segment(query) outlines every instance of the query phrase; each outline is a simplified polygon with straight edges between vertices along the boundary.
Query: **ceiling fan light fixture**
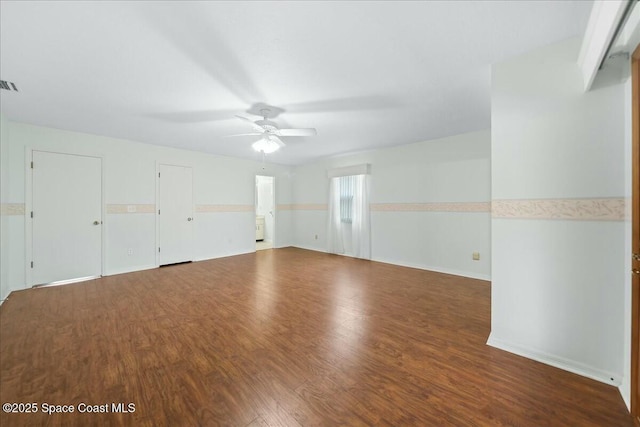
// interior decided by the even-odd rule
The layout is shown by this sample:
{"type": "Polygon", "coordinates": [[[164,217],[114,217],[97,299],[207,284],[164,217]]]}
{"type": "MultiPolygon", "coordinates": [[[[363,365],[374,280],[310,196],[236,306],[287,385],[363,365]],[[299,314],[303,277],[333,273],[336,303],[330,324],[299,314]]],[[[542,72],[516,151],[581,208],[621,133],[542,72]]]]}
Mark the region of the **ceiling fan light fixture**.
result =
{"type": "Polygon", "coordinates": [[[276,142],[268,138],[262,138],[251,145],[253,149],[258,152],[262,152],[268,154],[272,153],[276,151],[280,148],[280,145],[276,142]]]}

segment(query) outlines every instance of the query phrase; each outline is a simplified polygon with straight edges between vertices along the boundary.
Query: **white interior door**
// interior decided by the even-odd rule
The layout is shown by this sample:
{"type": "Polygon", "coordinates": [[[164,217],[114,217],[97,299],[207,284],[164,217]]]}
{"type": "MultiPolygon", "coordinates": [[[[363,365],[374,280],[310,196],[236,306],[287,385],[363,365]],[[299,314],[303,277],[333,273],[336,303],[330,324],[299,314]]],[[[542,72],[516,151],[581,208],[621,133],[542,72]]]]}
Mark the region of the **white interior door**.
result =
{"type": "Polygon", "coordinates": [[[83,278],[100,276],[102,272],[102,162],[101,158],[37,151],[32,151],[32,190],[32,284],[36,285],[83,278]]]}
{"type": "Polygon", "coordinates": [[[193,260],[193,205],[192,196],[193,192],[192,181],[192,168],[172,165],[160,165],[159,170],[159,244],[159,265],[165,265],[193,260]]]}

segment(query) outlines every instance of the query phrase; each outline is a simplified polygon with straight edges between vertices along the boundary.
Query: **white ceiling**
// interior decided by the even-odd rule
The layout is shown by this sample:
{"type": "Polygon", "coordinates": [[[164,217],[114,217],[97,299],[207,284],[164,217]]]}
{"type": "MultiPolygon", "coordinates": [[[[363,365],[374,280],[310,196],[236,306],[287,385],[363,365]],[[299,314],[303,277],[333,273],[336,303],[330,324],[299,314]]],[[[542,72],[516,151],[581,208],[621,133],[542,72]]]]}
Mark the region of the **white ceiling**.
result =
{"type": "Polygon", "coordinates": [[[315,2],[142,2],[4,2],[0,3],[0,79],[15,82],[20,92],[0,91],[2,113],[10,120],[230,156],[260,159],[250,146],[256,137],[225,138],[225,135],[248,132],[251,128],[232,116],[245,113],[254,103],[263,102],[286,109],[276,120],[282,127],[317,127],[318,136],[286,138],[287,147],[269,156],[269,161],[285,164],[305,163],[324,156],[427,140],[490,127],[490,64],[546,44],[583,34],[593,2],[587,1],[315,2]]]}

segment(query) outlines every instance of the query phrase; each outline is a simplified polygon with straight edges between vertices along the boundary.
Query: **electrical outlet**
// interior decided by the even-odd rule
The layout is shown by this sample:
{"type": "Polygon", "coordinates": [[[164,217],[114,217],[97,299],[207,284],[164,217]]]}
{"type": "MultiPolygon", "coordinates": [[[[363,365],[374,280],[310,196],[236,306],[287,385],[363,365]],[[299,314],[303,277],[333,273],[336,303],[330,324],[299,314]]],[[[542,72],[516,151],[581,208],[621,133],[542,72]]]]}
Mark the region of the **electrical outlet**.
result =
{"type": "Polygon", "coordinates": [[[133,249],[131,248],[129,248],[127,252],[127,253],[129,256],[133,255],[133,249]]]}
{"type": "Polygon", "coordinates": [[[480,253],[478,252],[473,252],[472,257],[472,259],[476,261],[480,260],[480,253]]]}

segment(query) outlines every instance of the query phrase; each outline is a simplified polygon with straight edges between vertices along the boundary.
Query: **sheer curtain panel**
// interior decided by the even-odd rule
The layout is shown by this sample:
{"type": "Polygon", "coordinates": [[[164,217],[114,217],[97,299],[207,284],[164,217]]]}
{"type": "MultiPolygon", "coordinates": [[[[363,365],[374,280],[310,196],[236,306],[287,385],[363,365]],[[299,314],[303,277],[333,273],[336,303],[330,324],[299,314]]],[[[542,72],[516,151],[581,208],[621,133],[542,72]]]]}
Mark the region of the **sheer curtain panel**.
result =
{"type": "Polygon", "coordinates": [[[328,228],[327,237],[328,251],[329,253],[342,254],[344,253],[344,246],[342,225],[341,216],[341,202],[340,181],[339,177],[330,178],[330,184],[328,214],[328,228]]]}
{"type": "Polygon", "coordinates": [[[352,222],[352,241],[353,255],[358,258],[370,259],[371,255],[370,228],[369,196],[370,180],[370,175],[357,175],[355,178],[355,184],[353,201],[352,222]]]}

